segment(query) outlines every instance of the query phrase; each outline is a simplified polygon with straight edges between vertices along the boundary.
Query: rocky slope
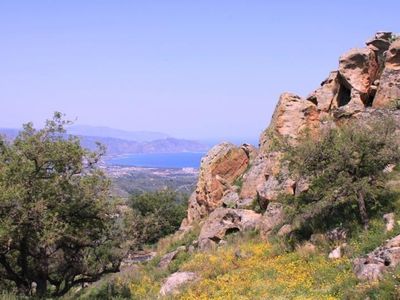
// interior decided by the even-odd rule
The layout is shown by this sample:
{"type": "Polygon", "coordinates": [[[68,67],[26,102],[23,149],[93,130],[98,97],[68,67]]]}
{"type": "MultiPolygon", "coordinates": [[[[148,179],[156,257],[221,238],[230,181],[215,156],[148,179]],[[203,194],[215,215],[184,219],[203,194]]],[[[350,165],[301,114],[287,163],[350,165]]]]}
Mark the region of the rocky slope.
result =
{"type": "Polygon", "coordinates": [[[367,119],[384,115],[393,115],[400,127],[400,113],[393,109],[400,105],[400,41],[391,32],[377,32],[373,38],[366,42],[366,47],[352,49],[340,57],[338,69],[331,72],[318,89],[305,98],[291,93],[282,93],[269,126],[261,135],[258,150],[245,144],[241,147],[226,143],[215,146],[202,161],[199,179],[196,190],[191,197],[187,218],[182,225],[183,229],[193,223],[203,220],[216,208],[226,206],[227,199],[231,208],[239,207],[244,208],[245,204],[249,204],[256,200],[265,208],[276,199],[277,194],[283,191],[293,194],[307,189],[307,185],[303,182],[296,182],[289,178],[277,178],[278,174],[282,174],[281,153],[275,149],[274,145],[277,140],[284,138],[295,144],[296,138],[305,130],[309,130],[315,136],[326,126],[339,123],[349,118],[367,119]]]}

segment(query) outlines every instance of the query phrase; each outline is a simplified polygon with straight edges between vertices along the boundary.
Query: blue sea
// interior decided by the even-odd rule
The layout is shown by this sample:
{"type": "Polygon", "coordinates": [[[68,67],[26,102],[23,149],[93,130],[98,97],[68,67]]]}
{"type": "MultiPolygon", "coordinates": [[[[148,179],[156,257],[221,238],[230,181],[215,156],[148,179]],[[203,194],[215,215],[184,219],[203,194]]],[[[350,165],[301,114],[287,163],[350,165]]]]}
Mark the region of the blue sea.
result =
{"type": "Polygon", "coordinates": [[[184,153],[162,153],[140,154],[133,154],[114,158],[106,160],[107,165],[128,166],[144,167],[163,168],[199,168],[201,159],[206,153],[200,153],[186,152],[184,153]]]}

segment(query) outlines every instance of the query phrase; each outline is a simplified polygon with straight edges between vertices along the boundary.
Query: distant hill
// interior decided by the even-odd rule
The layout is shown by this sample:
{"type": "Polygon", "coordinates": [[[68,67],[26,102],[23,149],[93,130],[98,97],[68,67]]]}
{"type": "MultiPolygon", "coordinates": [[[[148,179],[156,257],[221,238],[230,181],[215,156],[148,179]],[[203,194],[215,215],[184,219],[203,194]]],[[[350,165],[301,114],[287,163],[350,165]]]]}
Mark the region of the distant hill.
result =
{"type": "MultiPolygon", "coordinates": [[[[68,134],[76,135],[80,137],[82,145],[87,148],[92,150],[96,148],[96,142],[99,142],[103,144],[107,147],[107,155],[111,156],[127,154],[146,153],[168,153],[191,152],[206,152],[210,147],[200,142],[190,140],[180,139],[169,137],[165,134],[161,133],[141,131],[135,132],[131,132],[107,128],[102,133],[100,132],[102,127],[95,127],[85,126],[81,128],[87,128],[87,132],[98,133],[101,135],[95,136],[81,134],[77,133],[86,131],[68,128],[68,134]],[[126,135],[126,139],[114,137],[118,135],[126,135]],[[143,140],[145,139],[149,139],[152,137],[159,137],[154,140],[143,140]],[[106,132],[115,136],[105,136],[106,132]],[[132,140],[136,135],[139,140],[132,140]]],[[[0,134],[6,136],[6,138],[11,139],[15,138],[19,131],[18,129],[0,128],[0,134]]]]}
{"type": "Polygon", "coordinates": [[[208,146],[196,141],[186,140],[173,138],[169,138],[145,142],[132,141],[114,138],[106,137],[80,136],[83,146],[89,149],[95,149],[97,141],[107,146],[107,154],[112,156],[124,154],[147,153],[168,153],[191,152],[206,152],[209,148],[208,146]]]}
{"type": "Polygon", "coordinates": [[[131,141],[142,142],[146,142],[165,139],[171,137],[167,134],[159,132],[145,131],[128,131],[106,127],[100,127],[84,125],[74,125],[67,128],[70,134],[82,136],[98,137],[113,138],[131,141]]]}

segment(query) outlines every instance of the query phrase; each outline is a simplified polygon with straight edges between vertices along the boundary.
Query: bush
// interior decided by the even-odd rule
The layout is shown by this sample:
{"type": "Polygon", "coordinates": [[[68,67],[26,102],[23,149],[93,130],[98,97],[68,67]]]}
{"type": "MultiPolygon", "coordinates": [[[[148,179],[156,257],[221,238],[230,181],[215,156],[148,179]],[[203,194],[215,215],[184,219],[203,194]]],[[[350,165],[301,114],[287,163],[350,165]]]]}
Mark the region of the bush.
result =
{"type": "Polygon", "coordinates": [[[137,244],[139,245],[156,243],[159,239],[173,233],[178,230],[183,219],[185,218],[187,209],[187,196],[171,191],[165,190],[167,191],[149,192],[136,195],[132,195],[129,201],[129,206],[133,209],[132,230],[137,237],[137,244]]]}

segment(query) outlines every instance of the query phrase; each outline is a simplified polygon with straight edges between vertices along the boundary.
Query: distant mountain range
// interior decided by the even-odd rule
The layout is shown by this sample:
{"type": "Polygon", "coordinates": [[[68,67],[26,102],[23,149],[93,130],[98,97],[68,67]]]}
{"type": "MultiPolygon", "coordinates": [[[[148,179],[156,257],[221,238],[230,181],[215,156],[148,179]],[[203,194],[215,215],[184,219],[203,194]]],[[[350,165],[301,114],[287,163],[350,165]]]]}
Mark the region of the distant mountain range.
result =
{"type": "Polygon", "coordinates": [[[119,139],[131,141],[142,142],[148,142],[156,140],[160,140],[169,138],[171,137],[167,134],[159,132],[145,131],[129,131],[117,129],[106,127],[100,127],[85,125],[74,125],[67,128],[68,132],[73,135],[96,137],[114,138],[119,139]]]}
{"type": "MultiPolygon", "coordinates": [[[[107,155],[112,156],[128,154],[145,153],[168,153],[191,152],[206,152],[210,147],[200,142],[191,140],[179,139],[171,137],[166,134],[157,132],[137,131],[132,132],[105,127],[81,126],[73,126],[68,129],[68,134],[77,135],[81,140],[82,146],[92,150],[96,148],[96,141],[104,144],[107,148],[107,155]]],[[[19,129],[0,128],[0,134],[5,136],[9,139],[13,139],[18,135],[19,129]]]]}

